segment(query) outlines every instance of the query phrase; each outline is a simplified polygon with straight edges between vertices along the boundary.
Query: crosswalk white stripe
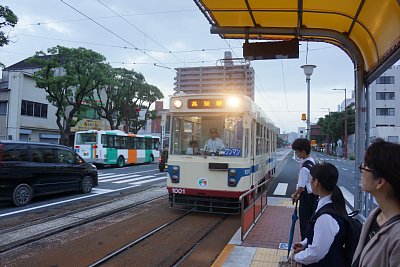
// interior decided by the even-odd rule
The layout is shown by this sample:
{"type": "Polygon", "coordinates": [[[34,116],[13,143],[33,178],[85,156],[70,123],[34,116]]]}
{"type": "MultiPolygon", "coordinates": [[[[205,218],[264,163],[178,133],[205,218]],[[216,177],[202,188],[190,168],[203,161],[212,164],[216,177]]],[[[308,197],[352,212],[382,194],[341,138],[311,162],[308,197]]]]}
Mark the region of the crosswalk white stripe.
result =
{"type": "Polygon", "coordinates": [[[153,178],[155,176],[150,175],[148,176],[143,176],[136,178],[122,180],[114,182],[112,183],[116,184],[127,183],[139,180],[141,180],[149,178],[153,178]]]}
{"type": "Polygon", "coordinates": [[[129,184],[136,185],[140,185],[151,182],[159,180],[166,179],[166,177],[163,177],[159,178],[149,179],[144,181],[132,183],[129,184]]]}
{"type": "Polygon", "coordinates": [[[288,183],[279,183],[276,188],[273,194],[274,195],[286,195],[287,187],[288,187],[288,183]]]}
{"type": "Polygon", "coordinates": [[[125,175],[118,177],[111,178],[102,180],[99,181],[102,182],[110,182],[119,180],[124,179],[136,177],[141,176],[139,175],[126,175],[125,173],[125,175]]]}
{"type": "Polygon", "coordinates": [[[98,176],[100,177],[102,177],[114,175],[117,173],[99,173],[98,176]]]}
{"type": "Polygon", "coordinates": [[[105,177],[99,177],[99,180],[104,180],[108,179],[113,178],[124,176],[132,175],[132,173],[126,173],[124,174],[118,174],[105,177]]]}

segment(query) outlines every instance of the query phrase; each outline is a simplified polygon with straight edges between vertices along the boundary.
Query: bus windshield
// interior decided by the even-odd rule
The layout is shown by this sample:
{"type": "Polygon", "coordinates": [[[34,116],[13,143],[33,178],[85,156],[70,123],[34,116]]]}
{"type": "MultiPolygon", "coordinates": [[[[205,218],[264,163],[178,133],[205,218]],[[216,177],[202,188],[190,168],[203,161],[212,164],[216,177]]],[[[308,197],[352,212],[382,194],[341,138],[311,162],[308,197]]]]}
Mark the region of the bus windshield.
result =
{"type": "Polygon", "coordinates": [[[179,116],[173,117],[171,133],[172,142],[172,146],[170,149],[170,154],[181,155],[201,155],[210,155],[236,157],[246,157],[248,152],[247,144],[248,136],[248,130],[243,128],[243,122],[242,117],[236,116],[228,116],[221,115],[217,116],[179,116]]]}
{"type": "Polygon", "coordinates": [[[78,133],[76,138],[75,142],[77,145],[88,144],[93,144],[97,143],[97,133],[78,133]]]}

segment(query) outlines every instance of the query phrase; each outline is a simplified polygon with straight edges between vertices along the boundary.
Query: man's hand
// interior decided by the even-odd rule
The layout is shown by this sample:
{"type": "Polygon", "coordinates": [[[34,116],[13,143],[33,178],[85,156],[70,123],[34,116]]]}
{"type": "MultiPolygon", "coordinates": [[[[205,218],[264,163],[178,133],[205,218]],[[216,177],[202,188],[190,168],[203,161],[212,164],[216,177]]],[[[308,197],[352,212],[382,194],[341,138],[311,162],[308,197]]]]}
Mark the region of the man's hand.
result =
{"type": "Polygon", "coordinates": [[[299,200],[299,195],[295,193],[291,195],[291,199],[293,204],[298,200],[299,200]]]}
{"type": "Polygon", "coordinates": [[[296,242],[293,246],[294,253],[297,253],[303,250],[303,246],[299,241],[297,244],[296,242]]]}

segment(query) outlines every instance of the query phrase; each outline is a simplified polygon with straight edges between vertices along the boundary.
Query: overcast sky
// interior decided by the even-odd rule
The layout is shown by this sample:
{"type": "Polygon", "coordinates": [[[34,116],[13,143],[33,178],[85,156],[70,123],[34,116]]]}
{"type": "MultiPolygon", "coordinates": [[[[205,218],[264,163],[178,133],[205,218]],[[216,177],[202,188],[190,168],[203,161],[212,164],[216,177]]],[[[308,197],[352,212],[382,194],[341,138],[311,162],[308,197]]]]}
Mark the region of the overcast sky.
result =
{"type": "MultiPolygon", "coordinates": [[[[17,26],[9,32],[12,41],[9,45],[0,48],[0,61],[9,66],[28,57],[41,50],[45,51],[49,48],[58,45],[69,47],[84,47],[100,53],[115,67],[122,67],[140,72],[145,76],[147,82],[158,87],[165,95],[164,106],[169,106],[167,97],[173,93],[175,68],[201,66],[215,66],[224,55],[224,51],[232,51],[233,57],[241,58],[243,40],[225,40],[216,35],[210,33],[210,25],[193,1],[173,0],[166,1],[158,0],[133,0],[129,1],[115,0],[43,0],[39,1],[29,0],[2,0],[1,4],[10,7],[19,19],[17,26]]],[[[337,111],[337,107],[344,99],[344,91],[333,91],[332,88],[347,88],[347,98],[351,98],[351,92],[354,88],[354,76],[353,65],[349,57],[337,47],[324,43],[309,43],[307,57],[307,44],[302,42],[299,59],[251,61],[256,77],[255,101],[267,114],[283,132],[297,132],[298,127],[305,127],[305,122],[300,120],[301,114],[307,112],[307,87],[304,73],[301,66],[307,63],[317,65],[311,78],[311,122],[315,122],[328,113],[327,107],[332,111],[337,111]]]]}

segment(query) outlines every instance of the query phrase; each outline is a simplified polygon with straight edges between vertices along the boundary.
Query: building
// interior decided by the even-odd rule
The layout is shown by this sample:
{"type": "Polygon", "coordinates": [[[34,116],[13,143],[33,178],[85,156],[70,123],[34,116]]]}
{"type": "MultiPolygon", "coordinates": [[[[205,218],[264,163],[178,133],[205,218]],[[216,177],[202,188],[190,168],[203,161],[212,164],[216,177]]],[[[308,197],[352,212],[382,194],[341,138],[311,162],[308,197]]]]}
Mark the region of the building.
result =
{"type": "Polygon", "coordinates": [[[192,93],[196,94],[201,93],[234,93],[248,96],[254,100],[255,74],[253,69],[248,62],[247,64],[234,65],[231,52],[225,52],[225,55],[222,66],[191,67],[183,68],[176,68],[177,75],[175,78],[175,86],[174,90],[178,93],[182,92],[190,94],[192,93]]]}
{"type": "Polygon", "coordinates": [[[399,143],[400,129],[400,106],[399,102],[400,96],[400,65],[393,66],[388,69],[369,86],[369,109],[370,127],[369,132],[370,136],[370,140],[380,137],[387,141],[399,143]]]}
{"type": "Polygon", "coordinates": [[[59,129],[56,123],[56,115],[55,117],[56,108],[48,102],[46,98],[47,94],[44,90],[37,87],[32,75],[38,69],[36,65],[31,64],[24,60],[17,63],[2,70],[2,78],[0,84],[0,139],[5,140],[13,140],[36,141],[52,143],[58,143],[60,138],[59,129]]]}

